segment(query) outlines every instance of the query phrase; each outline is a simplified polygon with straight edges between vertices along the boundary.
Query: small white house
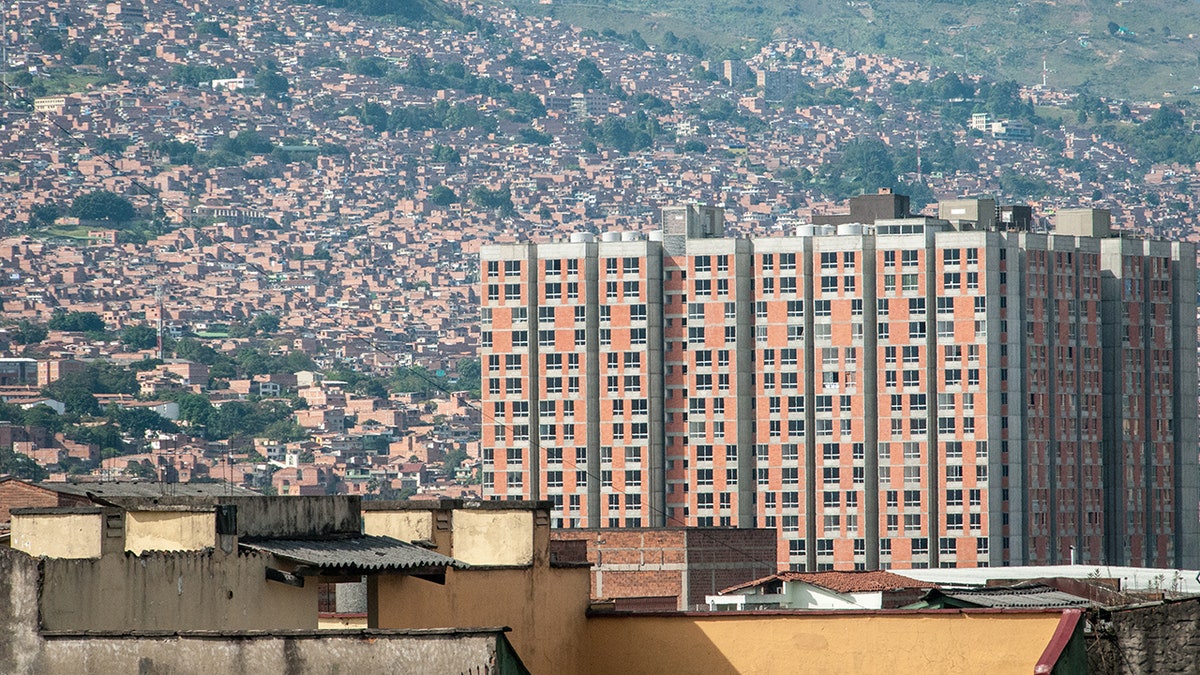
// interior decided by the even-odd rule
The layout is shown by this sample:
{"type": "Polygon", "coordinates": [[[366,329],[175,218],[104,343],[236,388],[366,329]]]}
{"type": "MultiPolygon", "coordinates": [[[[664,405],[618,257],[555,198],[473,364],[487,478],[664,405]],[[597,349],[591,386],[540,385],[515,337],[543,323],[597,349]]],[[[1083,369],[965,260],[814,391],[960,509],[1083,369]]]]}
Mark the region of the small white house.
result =
{"type": "Polygon", "coordinates": [[[718,595],[705,596],[710,610],[802,609],[810,610],[878,609],[898,607],[913,601],[934,585],[885,571],[832,571],[807,573],[788,571],[722,590],[718,595]]]}

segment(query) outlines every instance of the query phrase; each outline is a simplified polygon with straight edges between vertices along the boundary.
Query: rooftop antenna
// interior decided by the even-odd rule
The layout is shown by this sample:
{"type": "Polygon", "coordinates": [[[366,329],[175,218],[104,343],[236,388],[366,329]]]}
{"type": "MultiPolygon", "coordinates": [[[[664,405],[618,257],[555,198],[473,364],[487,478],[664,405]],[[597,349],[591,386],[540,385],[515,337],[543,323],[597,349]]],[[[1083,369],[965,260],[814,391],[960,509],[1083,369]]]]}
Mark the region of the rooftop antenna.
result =
{"type": "Polygon", "coordinates": [[[164,330],[163,311],[163,299],[164,293],[161,285],[156,287],[155,294],[157,313],[157,342],[156,346],[157,350],[157,357],[160,361],[165,360],[164,355],[164,343],[163,334],[164,330]]]}
{"type": "Polygon", "coordinates": [[[918,182],[922,182],[922,171],[921,148],[920,130],[916,130],[916,155],[917,177],[918,182]]]}

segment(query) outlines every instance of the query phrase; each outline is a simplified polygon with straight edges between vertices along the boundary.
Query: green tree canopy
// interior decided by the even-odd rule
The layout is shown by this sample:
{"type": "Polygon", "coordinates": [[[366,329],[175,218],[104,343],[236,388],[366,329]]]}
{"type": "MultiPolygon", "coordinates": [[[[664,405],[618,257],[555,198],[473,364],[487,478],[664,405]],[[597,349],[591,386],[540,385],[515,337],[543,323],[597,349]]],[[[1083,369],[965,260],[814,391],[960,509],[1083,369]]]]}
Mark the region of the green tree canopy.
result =
{"type": "Polygon", "coordinates": [[[157,331],[154,327],[143,324],[126,326],[122,331],[120,340],[128,349],[138,350],[151,349],[157,346],[158,335],[157,331]]]}
{"type": "Polygon", "coordinates": [[[70,214],[81,219],[94,220],[103,220],[118,223],[128,222],[134,218],[135,210],[131,203],[123,197],[107,190],[97,190],[84,195],[81,195],[74,200],[70,209],[70,214]]]}
{"type": "Polygon", "coordinates": [[[67,312],[59,310],[54,313],[48,323],[48,329],[72,332],[90,332],[107,330],[104,322],[96,312],[84,311],[75,311],[67,312]]]}

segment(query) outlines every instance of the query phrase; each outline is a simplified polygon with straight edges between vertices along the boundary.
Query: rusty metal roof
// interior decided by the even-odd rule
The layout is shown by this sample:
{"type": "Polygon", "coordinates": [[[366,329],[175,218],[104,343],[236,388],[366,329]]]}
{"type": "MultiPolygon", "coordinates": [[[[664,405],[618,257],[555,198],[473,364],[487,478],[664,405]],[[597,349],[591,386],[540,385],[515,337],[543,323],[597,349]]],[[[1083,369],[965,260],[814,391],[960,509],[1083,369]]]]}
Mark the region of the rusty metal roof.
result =
{"type": "Polygon", "coordinates": [[[264,552],[296,563],[302,567],[301,573],[369,573],[388,572],[412,573],[434,569],[465,568],[466,564],[453,558],[391,537],[364,535],[360,536],[314,539],[264,539],[239,541],[240,546],[247,549],[264,552]]]}

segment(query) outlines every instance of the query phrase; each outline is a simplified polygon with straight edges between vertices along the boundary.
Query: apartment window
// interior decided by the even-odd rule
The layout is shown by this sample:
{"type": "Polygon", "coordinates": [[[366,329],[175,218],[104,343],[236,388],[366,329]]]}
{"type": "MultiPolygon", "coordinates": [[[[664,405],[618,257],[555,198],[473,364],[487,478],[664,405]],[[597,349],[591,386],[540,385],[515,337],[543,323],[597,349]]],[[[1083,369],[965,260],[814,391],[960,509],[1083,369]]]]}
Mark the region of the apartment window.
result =
{"type": "Polygon", "coordinates": [[[639,303],[630,306],[630,319],[633,321],[643,321],[647,319],[647,305],[639,303]]]}
{"type": "Polygon", "coordinates": [[[805,409],[804,396],[788,396],[788,409],[790,413],[803,413],[805,409]]]}
{"type": "Polygon", "coordinates": [[[705,255],[697,255],[694,259],[694,272],[707,272],[711,271],[711,256],[705,255]]]}
{"type": "Polygon", "coordinates": [[[520,288],[520,284],[504,284],[505,292],[505,300],[519,300],[521,296],[520,288]]]}
{"type": "Polygon", "coordinates": [[[505,275],[519,275],[521,270],[521,261],[517,260],[505,260],[505,275]]]}
{"type": "Polygon", "coordinates": [[[909,324],[909,339],[924,339],[926,336],[926,325],[924,321],[911,321],[909,324]]]}
{"type": "Polygon", "coordinates": [[[912,273],[911,273],[901,275],[901,285],[903,291],[914,291],[918,290],[919,284],[919,275],[912,273]]]}
{"type": "Polygon", "coordinates": [[[831,316],[831,300],[814,300],[814,316],[821,317],[827,317],[831,316]]]}
{"type": "Polygon", "coordinates": [[[957,290],[961,288],[961,274],[957,272],[948,272],[943,275],[943,285],[946,290],[957,290]]]}
{"type": "MultiPolygon", "coordinates": [[[[803,316],[803,300],[789,300],[787,303],[787,316],[790,318],[797,318],[803,316]]],[[[764,309],[764,317],[765,315],[765,307],[764,309]]]]}
{"type": "Polygon", "coordinates": [[[623,273],[628,274],[637,274],[639,271],[640,262],[638,258],[634,257],[627,257],[623,259],[623,273]]]}
{"type": "Polygon", "coordinates": [[[831,275],[821,276],[821,288],[822,292],[831,293],[836,293],[838,285],[836,276],[831,275]]]}
{"type": "Polygon", "coordinates": [[[627,281],[623,282],[623,298],[637,298],[640,294],[640,282],[635,280],[633,281],[627,281]]]}
{"type": "Polygon", "coordinates": [[[762,271],[769,271],[774,269],[774,254],[763,254],[760,258],[760,263],[762,271]]]}
{"type": "Polygon", "coordinates": [[[955,266],[960,264],[960,249],[943,249],[943,263],[947,266],[955,266]]]}
{"type": "Polygon", "coordinates": [[[499,273],[499,261],[487,261],[486,266],[487,273],[487,277],[490,278],[498,277],[499,273]]]}
{"type": "Polygon", "coordinates": [[[780,253],[780,270],[792,270],[796,269],[796,255],[793,253],[780,253]]]}

